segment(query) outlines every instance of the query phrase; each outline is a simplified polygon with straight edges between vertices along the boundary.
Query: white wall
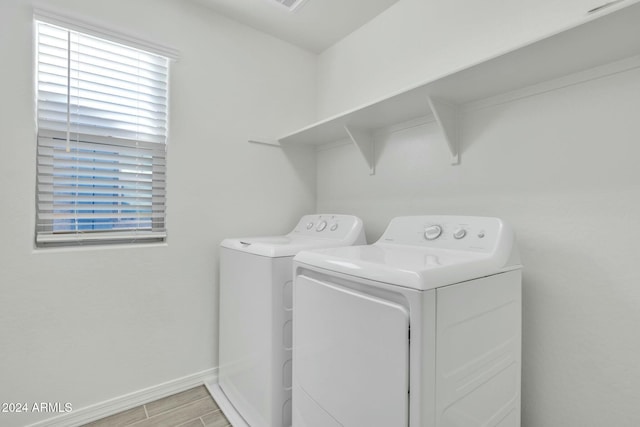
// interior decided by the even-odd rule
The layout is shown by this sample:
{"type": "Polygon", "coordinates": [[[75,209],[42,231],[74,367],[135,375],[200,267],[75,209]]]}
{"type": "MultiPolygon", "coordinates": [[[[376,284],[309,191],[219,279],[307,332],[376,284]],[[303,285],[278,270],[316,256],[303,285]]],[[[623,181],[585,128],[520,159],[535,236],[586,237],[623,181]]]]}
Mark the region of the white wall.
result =
{"type": "Polygon", "coordinates": [[[517,1],[497,0],[401,0],[392,7],[320,55],[318,80],[319,116],[326,117],[406,88],[417,83],[428,81],[515,48],[533,40],[568,27],[584,19],[588,10],[605,2],[601,0],[521,0],[517,1]]]}
{"type": "MultiPolygon", "coordinates": [[[[640,425],[640,366],[637,361],[639,352],[640,296],[637,243],[640,238],[640,176],[638,172],[640,125],[640,68],[635,70],[503,104],[465,112],[462,121],[462,165],[451,167],[449,151],[432,123],[388,133],[377,133],[377,175],[369,176],[367,168],[351,144],[332,144],[318,153],[318,211],[354,213],[364,219],[368,240],[375,241],[393,216],[431,213],[500,216],[511,222],[517,231],[524,268],[523,427],[590,426],[630,427],[640,425]]],[[[525,38],[566,25],[591,6],[590,2],[512,2],[430,1],[401,0],[396,7],[320,55],[320,116],[332,114],[445,72],[447,67],[456,68],[465,61],[491,56],[510,43],[520,44],[525,38]],[[476,9],[470,16],[453,14],[463,6],[476,9]],[[436,43],[450,43],[450,50],[440,49],[436,43]],[[428,8],[443,12],[430,18],[428,8]],[[508,3],[519,3],[511,10],[508,3]]]]}
{"type": "MultiPolygon", "coordinates": [[[[182,57],[171,68],[170,136],[168,160],[168,244],[162,245],[34,250],[35,152],[32,29],[32,8],[29,0],[1,0],[0,5],[0,95],[0,127],[5,132],[0,147],[0,363],[0,402],[71,402],[75,409],[217,367],[217,244],[225,237],[242,234],[286,232],[301,214],[315,211],[315,158],[305,153],[245,143],[249,136],[279,134],[315,119],[315,56],[184,1],[160,0],[112,1],[50,0],[42,4],[55,12],[178,49],[182,57]]],[[[56,414],[0,415],[0,426],[21,426],[56,414]]]]}

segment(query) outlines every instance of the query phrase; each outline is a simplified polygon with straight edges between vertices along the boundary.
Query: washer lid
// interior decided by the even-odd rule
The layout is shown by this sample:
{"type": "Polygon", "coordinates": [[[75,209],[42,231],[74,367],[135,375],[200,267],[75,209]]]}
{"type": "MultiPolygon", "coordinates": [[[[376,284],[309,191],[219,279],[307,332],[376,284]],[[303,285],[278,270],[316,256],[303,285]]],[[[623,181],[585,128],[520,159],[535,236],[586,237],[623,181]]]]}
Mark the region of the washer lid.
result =
{"type": "Polygon", "coordinates": [[[521,267],[519,265],[507,266],[490,255],[472,252],[415,247],[377,243],[369,246],[356,246],[299,252],[293,261],[357,277],[419,290],[426,290],[461,282],[521,267]]]}
{"type": "Polygon", "coordinates": [[[366,244],[362,222],[359,218],[349,215],[325,214],[317,215],[307,215],[302,217],[296,226],[289,234],[281,236],[266,236],[226,239],[221,242],[222,247],[268,257],[290,257],[303,250],[334,247],[356,244],[366,244]]]}
{"type": "Polygon", "coordinates": [[[335,247],[340,244],[335,241],[327,239],[306,237],[306,236],[268,236],[264,237],[253,237],[234,239],[226,239],[222,241],[221,247],[237,250],[258,255],[269,257],[282,257],[293,256],[303,250],[309,250],[321,248],[335,247]]]}

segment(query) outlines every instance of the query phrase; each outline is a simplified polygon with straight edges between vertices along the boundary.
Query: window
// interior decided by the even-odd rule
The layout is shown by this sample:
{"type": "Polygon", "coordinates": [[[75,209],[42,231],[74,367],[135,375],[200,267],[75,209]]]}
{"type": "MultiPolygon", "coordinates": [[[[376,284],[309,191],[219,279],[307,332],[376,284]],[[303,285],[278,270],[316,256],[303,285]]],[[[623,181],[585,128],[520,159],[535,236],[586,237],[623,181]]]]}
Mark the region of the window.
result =
{"type": "Polygon", "coordinates": [[[166,238],[165,218],[166,148],[167,132],[168,58],[41,21],[36,21],[37,45],[37,207],[36,242],[38,246],[143,241],[162,241],[166,238]]]}

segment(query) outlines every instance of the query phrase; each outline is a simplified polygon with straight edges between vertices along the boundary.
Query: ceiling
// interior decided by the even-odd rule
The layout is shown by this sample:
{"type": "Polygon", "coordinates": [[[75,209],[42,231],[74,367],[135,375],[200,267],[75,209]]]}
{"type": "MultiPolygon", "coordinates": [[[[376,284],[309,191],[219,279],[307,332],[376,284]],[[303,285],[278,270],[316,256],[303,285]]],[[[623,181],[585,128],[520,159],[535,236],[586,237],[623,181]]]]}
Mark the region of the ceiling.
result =
{"type": "Polygon", "coordinates": [[[294,11],[290,12],[274,0],[193,0],[210,8],[217,12],[264,32],[314,52],[321,52],[375,17],[399,0],[308,0],[294,11]]]}

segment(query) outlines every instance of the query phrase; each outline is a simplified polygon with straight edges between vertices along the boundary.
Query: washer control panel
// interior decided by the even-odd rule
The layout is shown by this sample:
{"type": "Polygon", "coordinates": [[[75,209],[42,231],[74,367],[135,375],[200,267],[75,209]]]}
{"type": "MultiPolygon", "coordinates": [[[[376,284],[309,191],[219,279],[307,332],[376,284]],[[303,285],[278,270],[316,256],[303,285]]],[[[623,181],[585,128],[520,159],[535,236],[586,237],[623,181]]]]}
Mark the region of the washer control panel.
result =
{"type": "Polygon", "coordinates": [[[457,250],[467,250],[477,252],[489,252],[494,249],[498,241],[502,236],[505,226],[503,221],[498,218],[482,217],[450,216],[411,216],[409,217],[398,217],[393,219],[379,241],[381,243],[391,243],[421,246],[457,250]]]}
{"type": "Polygon", "coordinates": [[[362,221],[357,217],[350,215],[339,215],[320,214],[316,215],[307,215],[301,218],[298,224],[290,234],[291,235],[321,238],[342,239],[347,238],[356,231],[361,232],[362,226],[362,221]]]}

